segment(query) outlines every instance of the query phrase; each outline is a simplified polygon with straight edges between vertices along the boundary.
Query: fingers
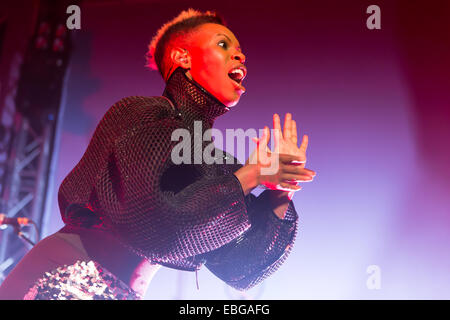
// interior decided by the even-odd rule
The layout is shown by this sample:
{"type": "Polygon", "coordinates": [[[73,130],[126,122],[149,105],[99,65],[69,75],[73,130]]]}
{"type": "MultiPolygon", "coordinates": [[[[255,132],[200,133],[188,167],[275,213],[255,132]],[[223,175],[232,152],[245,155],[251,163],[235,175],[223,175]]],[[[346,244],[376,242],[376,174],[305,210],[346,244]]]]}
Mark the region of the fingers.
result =
{"type": "Polygon", "coordinates": [[[285,165],[281,168],[284,173],[285,173],[301,175],[307,175],[311,177],[315,177],[317,173],[312,170],[293,165],[285,165]]]}
{"type": "MultiPolygon", "coordinates": [[[[267,146],[268,142],[270,139],[270,131],[268,127],[266,125],[263,130],[262,134],[260,138],[256,137],[253,137],[252,139],[257,145],[266,146],[267,146]]],[[[265,150],[264,147],[263,150],[265,150]]]]}
{"type": "MultiPolygon", "coordinates": [[[[266,126],[265,126],[263,131],[263,135],[258,146],[259,150],[259,155],[261,160],[264,159],[264,153],[270,153],[270,150],[268,146],[268,143],[270,139],[270,129],[266,126]]],[[[266,162],[269,160],[267,158],[267,160],[266,162]]],[[[263,163],[266,164],[268,164],[267,163],[263,163]]]]}
{"type": "Polygon", "coordinates": [[[309,139],[307,135],[304,135],[302,139],[302,141],[300,147],[301,151],[305,153],[306,153],[306,152],[308,145],[308,141],[309,139]]]}
{"type": "Polygon", "coordinates": [[[298,139],[296,121],[292,119],[292,114],[290,113],[286,113],[284,123],[283,130],[281,133],[281,127],[280,118],[278,114],[274,114],[273,117],[273,123],[275,143],[281,138],[291,140],[297,147],[298,139]]]}
{"type": "Polygon", "coordinates": [[[312,170],[306,168],[302,168],[302,170],[304,170],[309,174],[313,176],[313,177],[316,176],[316,172],[312,170]]]}
{"type": "Polygon", "coordinates": [[[274,114],[273,117],[273,128],[276,130],[280,130],[281,132],[281,129],[280,118],[278,114],[274,114]]]}
{"type": "Polygon", "coordinates": [[[274,146],[275,152],[278,152],[280,144],[280,141],[282,137],[281,129],[280,118],[278,114],[274,114],[273,117],[273,128],[274,142],[274,146]]]}
{"type": "Polygon", "coordinates": [[[283,132],[283,137],[286,139],[291,139],[292,118],[292,115],[289,113],[286,113],[285,118],[283,132]]]}
{"type": "Polygon", "coordinates": [[[294,162],[297,163],[305,163],[305,159],[298,155],[282,154],[278,154],[279,158],[279,161],[284,164],[290,164],[294,162]]]}
{"type": "Polygon", "coordinates": [[[313,181],[314,178],[312,176],[308,175],[302,175],[286,173],[281,175],[281,179],[284,181],[297,182],[309,182],[313,181]]]}
{"type": "Polygon", "coordinates": [[[266,125],[263,130],[262,134],[260,138],[255,137],[251,139],[257,144],[255,156],[257,157],[252,157],[252,162],[256,162],[252,164],[255,164],[259,162],[264,165],[268,165],[270,163],[270,159],[267,158],[266,154],[270,154],[271,153],[269,148],[268,147],[268,142],[270,139],[270,131],[269,129],[266,125]]]}
{"type": "Polygon", "coordinates": [[[291,139],[293,143],[297,146],[298,141],[297,134],[297,130],[296,121],[294,120],[292,120],[291,133],[291,139]]]}
{"type": "Polygon", "coordinates": [[[292,184],[287,182],[283,182],[279,184],[276,187],[277,190],[286,191],[290,192],[293,191],[298,191],[302,189],[302,187],[295,184],[292,184]]]}
{"type": "Polygon", "coordinates": [[[263,135],[260,140],[260,141],[263,146],[267,146],[270,139],[270,131],[268,127],[266,126],[265,126],[263,131],[263,135]]]}

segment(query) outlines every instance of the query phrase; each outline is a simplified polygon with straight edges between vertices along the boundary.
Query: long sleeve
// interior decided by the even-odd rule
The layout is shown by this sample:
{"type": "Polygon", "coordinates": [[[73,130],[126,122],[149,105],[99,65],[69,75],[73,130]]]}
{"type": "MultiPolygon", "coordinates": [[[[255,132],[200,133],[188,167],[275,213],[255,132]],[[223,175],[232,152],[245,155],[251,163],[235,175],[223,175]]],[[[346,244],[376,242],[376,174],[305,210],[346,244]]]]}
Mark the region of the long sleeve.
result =
{"type": "MultiPolygon", "coordinates": [[[[229,109],[195,83],[189,80],[182,69],[178,68],[169,79],[162,97],[126,97],[110,108],[98,125],[86,151],[80,161],[64,180],[59,190],[58,199],[63,221],[68,225],[81,225],[88,228],[102,228],[113,234],[119,241],[131,250],[155,263],[183,270],[197,270],[203,263],[226,282],[238,288],[247,288],[262,280],[279,267],[289,252],[295,236],[297,216],[291,202],[287,219],[279,220],[269,208],[264,195],[245,197],[240,183],[234,174],[233,166],[217,163],[209,165],[204,162],[199,164],[177,165],[172,160],[172,152],[178,149],[178,141],[172,141],[171,137],[176,129],[187,128],[195,140],[195,121],[202,121],[203,129],[212,128],[215,119],[229,109]]],[[[187,151],[194,159],[197,151],[195,141],[189,141],[187,151]]]]}
{"type": "Polygon", "coordinates": [[[257,197],[251,194],[246,198],[251,222],[251,228],[234,240],[226,245],[214,251],[207,253],[202,256],[206,261],[205,266],[213,273],[229,285],[239,290],[247,290],[259,283],[278,269],[288,256],[291,250],[296,236],[298,216],[291,200],[284,219],[279,219],[270,208],[268,204],[268,194],[271,191],[267,190],[257,197]]]}
{"type": "Polygon", "coordinates": [[[106,194],[99,194],[100,198],[106,200],[101,206],[112,213],[110,217],[120,229],[120,233],[126,235],[129,244],[154,258],[170,261],[186,258],[216,249],[231,241],[248,229],[250,225],[245,203],[245,199],[239,182],[233,174],[217,177],[203,176],[193,183],[188,185],[179,192],[162,191],[160,183],[163,174],[170,164],[171,151],[178,141],[171,141],[171,133],[181,125],[174,120],[168,119],[162,123],[142,124],[133,128],[116,143],[114,153],[118,171],[122,179],[116,183],[120,191],[115,193],[118,201],[114,201],[106,194]],[[119,206],[113,208],[111,204],[119,206]]]}
{"type": "MultiPolygon", "coordinates": [[[[112,232],[126,245],[139,254],[157,263],[173,265],[181,269],[194,270],[201,264],[195,260],[195,256],[218,248],[238,237],[250,227],[250,222],[241,185],[234,175],[212,176],[201,172],[206,165],[199,165],[194,169],[201,173],[178,192],[162,190],[161,185],[162,176],[172,164],[171,151],[178,141],[172,141],[171,136],[174,130],[183,127],[183,123],[167,111],[161,105],[162,99],[136,98],[132,97],[121,101],[108,112],[97,128],[85,154],[79,163],[66,178],[61,186],[59,194],[60,207],[66,223],[70,223],[67,213],[71,205],[79,205],[89,207],[95,215],[106,221],[112,232]]],[[[183,184],[175,177],[175,183],[183,184]]]]}

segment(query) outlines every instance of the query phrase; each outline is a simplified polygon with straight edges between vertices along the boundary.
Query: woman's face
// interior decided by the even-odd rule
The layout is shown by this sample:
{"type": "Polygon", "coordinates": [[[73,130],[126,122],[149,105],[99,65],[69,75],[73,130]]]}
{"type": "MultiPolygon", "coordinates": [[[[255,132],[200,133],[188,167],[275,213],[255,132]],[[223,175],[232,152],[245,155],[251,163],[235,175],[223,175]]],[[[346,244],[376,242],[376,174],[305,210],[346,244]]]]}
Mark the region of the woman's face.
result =
{"type": "Polygon", "coordinates": [[[191,40],[187,49],[191,59],[191,67],[187,74],[190,77],[225,105],[231,107],[237,104],[241,95],[246,91],[241,83],[247,72],[244,65],[245,57],[241,51],[239,43],[236,38],[230,30],[224,26],[212,23],[208,23],[198,27],[192,36],[191,40]]]}

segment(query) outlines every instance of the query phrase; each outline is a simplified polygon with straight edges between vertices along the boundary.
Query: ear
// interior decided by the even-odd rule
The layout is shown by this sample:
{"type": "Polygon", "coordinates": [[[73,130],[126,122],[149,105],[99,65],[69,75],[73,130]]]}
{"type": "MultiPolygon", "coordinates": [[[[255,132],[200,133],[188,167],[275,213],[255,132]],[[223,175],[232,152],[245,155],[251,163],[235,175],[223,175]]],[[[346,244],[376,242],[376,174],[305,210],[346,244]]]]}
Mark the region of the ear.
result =
{"type": "Polygon", "coordinates": [[[176,67],[180,66],[185,69],[190,69],[191,67],[191,57],[188,51],[187,50],[180,47],[174,47],[171,51],[170,56],[172,61],[176,67]]]}

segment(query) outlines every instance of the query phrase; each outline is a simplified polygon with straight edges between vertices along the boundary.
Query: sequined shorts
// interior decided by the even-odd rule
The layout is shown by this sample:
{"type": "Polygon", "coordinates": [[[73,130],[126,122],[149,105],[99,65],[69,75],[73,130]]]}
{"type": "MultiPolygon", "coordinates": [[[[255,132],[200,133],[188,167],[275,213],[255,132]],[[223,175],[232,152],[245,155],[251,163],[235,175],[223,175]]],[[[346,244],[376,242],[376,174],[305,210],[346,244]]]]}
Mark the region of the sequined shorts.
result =
{"type": "Polygon", "coordinates": [[[142,300],[141,296],[130,288],[118,278],[95,261],[78,261],[71,265],[65,265],[46,273],[40,278],[36,282],[26,294],[23,300],[142,300]]]}

